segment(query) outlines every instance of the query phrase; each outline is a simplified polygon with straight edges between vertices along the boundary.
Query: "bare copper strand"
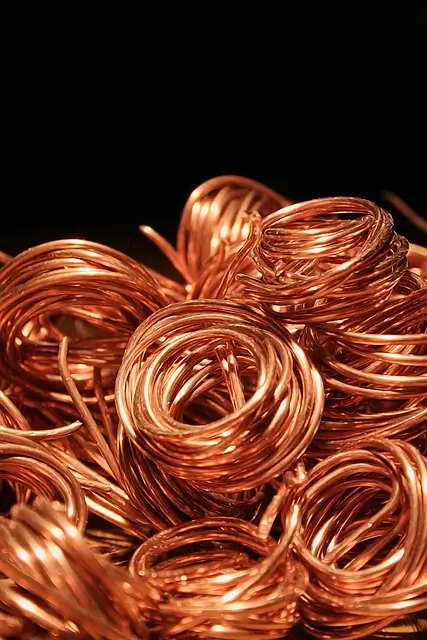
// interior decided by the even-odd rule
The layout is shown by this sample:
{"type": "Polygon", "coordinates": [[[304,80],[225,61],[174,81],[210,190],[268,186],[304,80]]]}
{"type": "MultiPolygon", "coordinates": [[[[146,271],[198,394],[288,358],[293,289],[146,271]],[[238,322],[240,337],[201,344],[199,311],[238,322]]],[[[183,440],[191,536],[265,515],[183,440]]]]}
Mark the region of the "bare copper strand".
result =
{"type": "Polygon", "coordinates": [[[249,230],[246,240],[242,243],[236,243],[214,255],[193,286],[188,287],[188,299],[207,298],[217,298],[221,299],[230,298],[246,302],[246,298],[244,294],[244,288],[237,278],[237,274],[243,272],[257,276],[250,259],[251,253],[259,241],[262,230],[262,217],[256,212],[247,216],[249,223],[249,230]]]}
{"type": "Polygon", "coordinates": [[[374,633],[406,615],[427,609],[427,460],[416,448],[405,442],[396,440],[359,438],[358,447],[332,455],[315,466],[308,474],[307,481],[301,488],[298,495],[302,519],[302,531],[296,533],[295,546],[297,553],[310,572],[310,582],[300,606],[304,626],[312,636],[323,639],[355,640],[374,633]]]}
{"type": "MultiPolygon", "coordinates": [[[[0,520],[0,639],[50,640],[54,638],[222,640],[282,638],[301,618],[306,632],[322,640],[356,640],[374,633],[395,640],[402,630],[427,629],[427,250],[396,235],[390,214],[370,202],[356,198],[324,198],[294,205],[264,185],[236,175],[209,180],[192,193],[182,213],[176,249],[150,227],[140,227],[174,265],[181,283],[140,264],[111,248],[81,240],[52,241],[13,257],[0,253],[0,486],[3,516],[0,520]]],[[[418,216],[393,194],[384,197],[422,230],[418,216]]]]}
{"type": "MultiPolygon", "coordinates": [[[[257,213],[263,218],[277,209],[287,205],[289,201],[259,182],[243,177],[225,175],[208,180],[192,192],[183,210],[177,237],[177,250],[152,229],[144,225],[139,229],[155,243],[168,258],[187,284],[187,291],[190,298],[207,297],[212,296],[202,294],[202,290],[212,277],[220,280],[227,271],[227,266],[248,236],[250,225],[250,214],[257,213]]],[[[253,267],[248,260],[242,270],[254,273],[253,267]]]]}
{"type": "Polygon", "coordinates": [[[69,370],[67,359],[69,339],[65,337],[60,342],[58,355],[60,375],[87,432],[88,438],[81,442],[77,442],[81,449],[75,449],[68,439],[68,447],[50,449],[55,458],[64,462],[73,470],[85,493],[86,501],[92,513],[115,525],[120,527],[130,535],[145,539],[150,531],[150,521],[142,520],[139,513],[132,505],[128,495],[124,489],[125,483],[119,463],[117,444],[117,434],[111,419],[107,412],[107,407],[101,386],[102,380],[98,370],[94,371],[94,388],[100,409],[102,430],[82,398],[69,370]],[[87,449],[87,457],[91,465],[82,464],[81,450],[87,449]],[[93,444],[93,450],[86,445],[93,444]]]}
{"type": "Polygon", "coordinates": [[[159,290],[159,285],[143,266],[113,249],[83,240],[65,240],[46,243],[28,250],[9,261],[0,271],[0,376],[39,397],[70,402],[69,397],[64,393],[57,365],[58,343],[65,334],[54,320],[59,316],[69,316],[86,334],[76,339],[74,330],[69,352],[69,360],[77,383],[85,395],[94,403],[91,389],[93,367],[102,367],[105,387],[113,385],[115,369],[119,366],[127,339],[142,320],[167,302],[159,290]]]}
{"type": "Polygon", "coordinates": [[[356,446],[361,436],[370,435],[391,437],[409,440],[417,439],[427,433],[427,289],[425,281],[408,270],[400,281],[391,300],[376,307],[375,313],[358,321],[353,320],[338,324],[319,325],[316,329],[306,328],[301,341],[311,353],[323,376],[326,395],[325,408],[320,428],[313,443],[312,452],[314,456],[324,456],[351,444],[356,446]]]}
{"type": "Polygon", "coordinates": [[[289,515],[282,539],[277,543],[271,538],[259,538],[255,525],[233,518],[214,518],[198,520],[155,535],[137,550],[130,563],[131,575],[142,577],[148,584],[149,607],[147,614],[150,619],[150,625],[160,638],[222,638],[228,640],[239,638],[282,638],[298,620],[297,602],[307,583],[307,574],[289,550],[299,522],[298,508],[294,507],[289,515]]]}
{"type": "Polygon", "coordinates": [[[34,508],[21,504],[13,507],[11,520],[0,518],[0,568],[3,576],[0,580],[0,602],[23,627],[23,638],[27,638],[38,629],[44,629],[61,638],[69,638],[119,640],[136,640],[149,638],[143,615],[146,588],[142,579],[131,577],[127,571],[115,566],[90,548],[81,534],[66,517],[59,505],[40,500],[34,508]]]}
{"type": "Polygon", "coordinates": [[[377,304],[387,299],[407,267],[406,254],[409,246],[407,240],[393,232],[393,220],[389,214],[373,203],[357,198],[345,198],[341,197],[313,200],[288,206],[271,214],[264,219],[262,236],[253,253],[253,260],[262,276],[261,280],[245,274],[240,275],[241,281],[245,283],[247,295],[287,322],[314,324],[357,317],[362,313],[368,315],[377,304]]]}
{"type": "Polygon", "coordinates": [[[44,442],[66,437],[74,433],[80,429],[83,424],[79,421],[75,421],[62,426],[49,429],[32,429],[28,420],[8,396],[7,394],[0,390],[0,440],[2,432],[10,430],[22,430],[27,439],[43,441],[44,442]]]}
{"type": "Polygon", "coordinates": [[[6,480],[14,486],[17,482],[22,488],[23,484],[29,491],[20,494],[23,500],[35,495],[44,497],[51,500],[61,499],[65,505],[67,516],[80,530],[84,530],[87,520],[87,510],[85,500],[79,484],[68,468],[50,455],[46,450],[27,437],[13,433],[12,430],[3,430],[0,435],[0,477],[6,480]]]}
{"type": "MultiPolygon", "coordinates": [[[[192,499],[196,505],[206,495],[237,493],[262,488],[263,484],[293,467],[309,445],[318,427],[323,407],[323,388],[320,376],[305,354],[288,332],[254,309],[238,303],[212,300],[178,303],[154,314],[138,328],[129,343],[116,382],[116,403],[123,430],[132,446],[123,446],[122,465],[128,478],[134,477],[136,457],[140,457],[141,474],[132,483],[144,483],[143,476],[151,472],[151,463],[167,475],[161,484],[150,483],[150,493],[167,491],[168,477],[187,482],[193,487],[192,499]],[[126,460],[130,454],[133,462],[130,469],[126,460]]],[[[173,505],[176,494],[172,494],[169,504],[173,505]]]]}

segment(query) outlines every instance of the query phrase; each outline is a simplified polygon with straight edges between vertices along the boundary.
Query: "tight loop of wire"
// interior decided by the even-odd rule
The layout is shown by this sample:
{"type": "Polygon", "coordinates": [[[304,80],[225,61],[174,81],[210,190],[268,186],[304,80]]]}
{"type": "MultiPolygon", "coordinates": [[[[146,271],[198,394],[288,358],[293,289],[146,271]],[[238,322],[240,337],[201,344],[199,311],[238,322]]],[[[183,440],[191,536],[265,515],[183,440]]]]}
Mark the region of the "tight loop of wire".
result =
{"type": "MultiPolygon", "coordinates": [[[[141,231],[154,242],[169,259],[186,283],[184,297],[195,298],[212,297],[213,281],[218,283],[227,272],[228,266],[247,238],[250,231],[250,216],[255,213],[263,217],[288,204],[288,200],[266,186],[254,180],[240,176],[226,175],[208,180],[193,191],[186,203],[181,216],[177,237],[177,249],[173,247],[150,227],[144,226],[140,227],[141,231]]],[[[249,258],[241,267],[244,272],[256,274],[249,258]]],[[[178,301],[179,292],[175,292],[175,300],[178,301]]]]}
{"type": "Polygon", "coordinates": [[[69,352],[69,359],[80,389],[91,396],[93,367],[103,368],[106,388],[114,383],[113,373],[119,365],[127,339],[145,317],[167,303],[157,283],[144,267],[116,250],[84,240],[63,240],[50,242],[28,250],[8,261],[0,271],[0,375],[4,380],[38,397],[69,402],[67,395],[62,393],[63,387],[57,366],[58,343],[65,334],[73,337],[69,352]]]}
{"type": "Polygon", "coordinates": [[[158,533],[141,546],[135,553],[130,564],[131,575],[146,579],[149,603],[147,615],[152,629],[161,638],[221,638],[233,640],[238,637],[281,638],[298,620],[297,603],[307,584],[307,572],[289,549],[299,523],[299,510],[294,506],[287,519],[286,528],[280,541],[260,537],[254,525],[235,518],[217,518],[201,519],[158,533]]]}
{"type": "Polygon", "coordinates": [[[269,215],[263,220],[263,233],[253,252],[253,261],[262,277],[255,277],[245,274],[240,274],[240,280],[244,283],[247,296],[287,322],[315,324],[358,317],[362,314],[368,315],[377,304],[388,299],[407,266],[406,256],[409,245],[406,239],[394,233],[391,215],[371,202],[358,198],[324,198],[290,205],[269,215]]]}
{"type": "Polygon", "coordinates": [[[297,554],[310,572],[310,583],[302,598],[300,607],[303,623],[310,635],[324,640],[334,638],[354,640],[368,636],[392,624],[395,620],[427,609],[427,459],[409,443],[397,440],[360,438],[357,448],[349,448],[322,461],[309,471],[306,482],[301,486],[297,498],[302,516],[302,528],[296,535],[295,547],[297,554]]]}
{"type": "Polygon", "coordinates": [[[353,319],[342,323],[318,325],[316,329],[306,327],[300,341],[311,354],[323,377],[326,397],[322,422],[312,449],[314,455],[327,455],[353,443],[355,446],[361,436],[395,437],[411,441],[423,437],[427,432],[427,293],[426,280],[408,270],[399,282],[390,301],[377,305],[375,312],[357,321],[353,319]]]}
{"type": "Polygon", "coordinates": [[[177,303],[155,313],[140,326],[129,342],[116,380],[116,400],[118,413],[126,435],[140,450],[144,456],[175,477],[194,483],[205,491],[225,493],[243,491],[259,487],[290,468],[305,452],[317,430],[323,409],[323,386],[320,376],[304,352],[287,331],[251,307],[229,301],[212,300],[177,303]]]}

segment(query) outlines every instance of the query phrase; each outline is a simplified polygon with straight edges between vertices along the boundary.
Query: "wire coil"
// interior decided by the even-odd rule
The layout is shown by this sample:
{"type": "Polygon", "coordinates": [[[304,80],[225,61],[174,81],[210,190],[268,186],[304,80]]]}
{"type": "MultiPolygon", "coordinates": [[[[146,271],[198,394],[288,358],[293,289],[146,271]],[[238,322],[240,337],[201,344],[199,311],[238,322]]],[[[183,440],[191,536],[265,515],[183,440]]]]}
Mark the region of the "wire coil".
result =
{"type": "Polygon", "coordinates": [[[87,520],[87,509],[84,497],[79,484],[69,469],[53,458],[48,451],[25,437],[14,433],[9,430],[2,430],[0,436],[0,477],[6,480],[15,487],[18,499],[27,500],[33,495],[41,496],[51,500],[62,499],[65,505],[67,518],[81,530],[85,528],[87,520]],[[28,489],[23,491],[23,485],[28,489]]]}
{"type": "Polygon", "coordinates": [[[57,365],[58,344],[64,333],[55,322],[55,316],[66,316],[79,323],[78,330],[84,334],[77,338],[74,333],[69,355],[78,384],[90,395],[93,367],[104,367],[112,385],[111,371],[119,366],[127,338],[147,315],[166,304],[157,284],[144,267],[113,249],[84,240],[65,240],[50,242],[28,250],[7,262],[0,272],[0,374],[4,380],[19,386],[35,395],[69,402],[68,396],[60,393],[63,388],[57,365]]]}
{"type": "Polygon", "coordinates": [[[129,342],[116,382],[116,400],[118,413],[126,434],[148,458],[153,460],[171,475],[197,484],[200,488],[214,492],[236,492],[259,487],[292,466],[303,454],[317,430],[323,407],[323,388],[320,376],[303,351],[287,332],[250,307],[231,301],[187,301],[172,305],[154,314],[139,327],[129,342]]]}
{"type": "Polygon", "coordinates": [[[233,518],[215,518],[198,520],[155,535],[137,550],[130,563],[130,574],[143,577],[148,584],[150,626],[162,638],[221,638],[233,640],[238,637],[265,638],[281,638],[298,621],[297,602],[307,583],[307,573],[288,551],[298,523],[297,513],[295,508],[288,518],[286,534],[278,544],[271,538],[259,538],[255,525],[233,518]]]}
{"type": "Polygon", "coordinates": [[[253,252],[253,260],[263,278],[256,278],[242,273],[239,279],[245,283],[247,295],[287,322],[306,323],[314,324],[368,315],[375,306],[388,298],[407,266],[406,255],[409,245],[406,239],[393,232],[393,220],[389,214],[371,202],[357,198],[322,198],[288,206],[271,214],[264,219],[262,237],[253,252]]]}
{"type": "Polygon", "coordinates": [[[37,629],[51,632],[62,638],[104,638],[108,640],[133,640],[149,638],[142,614],[145,594],[143,581],[131,577],[127,571],[113,565],[90,549],[84,538],[65,516],[59,506],[40,499],[34,508],[24,505],[15,505],[12,509],[11,520],[0,518],[0,568],[3,576],[0,580],[0,606],[5,607],[17,625],[21,625],[23,637],[28,638],[32,632],[36,638],[37,629]]]}
{"type": "Polygon", "coordinates": [[[301,601],[301,612],[304,625],[311,635],[324,640],[335,637],[341,640],[363,638],[387,626],[404,615],[427,609],[427,459],[414,447],[407,442],[379,439],[359,439],[358,449],[349,449],[331,456],[318,464],[308,473],[307,480],[298,494],[302,517],[301,533],[297,532],[295,546],[297,553],[310,572],[310,583],[301,601]]]}
{"type": "Polygon", "coordinates": [[[427,431],[427,315],[427,288],[423,279],[408,270],[400,281],[391,300],[377,307],[374,314],[357,322],[353,320],[344,323],[319,325],[316,329],[306,328],[302,337],[302,342],[311,354],[323,376],[326,395],[325,408],[321,425],[312,448],[314,455],[327,455],[353,443],[357,444],[361,435],[395,437],[408,440],[422,437],[427,431]]]}

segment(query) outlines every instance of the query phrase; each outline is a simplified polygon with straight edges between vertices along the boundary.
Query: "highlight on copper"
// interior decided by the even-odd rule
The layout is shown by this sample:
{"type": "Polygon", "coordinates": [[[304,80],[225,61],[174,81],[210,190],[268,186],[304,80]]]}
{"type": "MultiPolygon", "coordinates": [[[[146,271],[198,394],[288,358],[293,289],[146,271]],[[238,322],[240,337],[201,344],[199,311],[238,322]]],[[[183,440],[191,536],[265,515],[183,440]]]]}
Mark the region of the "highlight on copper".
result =
{"type": "MultiPolygon", "coordinates": [[[[177,236],[177,249],[173,247],[153,229],[145,225],[140,227],[141,232],[151,239],[168,258],[187,284],[186,289],[192,298],[201,297],[204,284],[209,277],[226,273],[229,262],[247,238],[250,228],[250,214],[256,213],[263,217],[291,202],[266,186],[254,180],[240,176],[226,175],[210,179],[195,189],[187,200],[182,213],[177,236]]],[[[248,263],[247,268],[253,271],[248,263]]]]}
{"type": "Polygon", "coordinates": [[[167,304],[155,280],[142,265],[113,249],[84,240],[64,240],[50,242],[30,249],[9,260],[0,271],[0,377],[12,385],[45,399],[70,402],[64,391],[57,364],[58,343],[65,334],[72,338],[69,351],[69,358],[79,386],[92,402],[91,393],[93,367],[101,367],[105,386],[114,384],[113,371],[119,366],[126,341],[142,320],[153,311],[167,304]]]}
{"type": "Polygon", "coordinates": [[[423,279],[408,270],[394,290],[394,296],[387,302],[377,305],[376,310],[367,317],[333,324],[329,323],[304,330],[301,340],[312,356],[323,376],[326,396],[323,418],[312,449],[315,455],[327,455],[351,443],[357,444],[361,436],[369,435],[405,438],[411,442],[427,433],[427,407],[425,402],[427,395],[427,288],[423,279]]]}
{"type": "Polygon", "coordinates": [[[7,610],[10,622],[18,629],[22,638],[34,637],[38,630],[45,630],[61,638],[76,637],[93,638],[97,637],[112,640],[133,640],[149,638],[144,619],[145,584],[142,580],[132,578],[126,570],[115,566],[104,557],[92,550],[82,535],[72,524],[58,504],[50,503],[43,499],[33,507],[23,504],[13,506],[10,519],[0,518],[0,569],[4,577],[0,582],[0,601],[7,610]]]}

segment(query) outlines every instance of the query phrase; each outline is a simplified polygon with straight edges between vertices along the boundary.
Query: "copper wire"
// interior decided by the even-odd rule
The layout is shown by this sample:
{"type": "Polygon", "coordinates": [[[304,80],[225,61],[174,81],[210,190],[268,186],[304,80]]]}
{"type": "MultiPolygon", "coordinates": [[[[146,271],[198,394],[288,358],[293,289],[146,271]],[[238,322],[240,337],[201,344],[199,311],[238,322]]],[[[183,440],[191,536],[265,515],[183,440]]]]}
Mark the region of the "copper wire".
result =
{"type": "Polygon", "coordinates": [[[295,505],[287,518],[285,532],[278,543],[271,538],[258,536],[255,525],[233,518],[214,518],[197,520],[160,533],[152,537],[137,550],[130,563],[131,575],[143,577],[147,581],[149,602],[147,613],[151,628],[162,638],[221,638],[232,640],[239,637],[250,638],[281,638],[298,621],[297,602],[307,583],[307,571],[295,560],[290,548],[299,520],[299,510],[295,505]]]}
{"type": "MultiPolygon", "coordinates": [[[[181,216],[177,239],[177,250],[173,247],[153,229],[145,225],[140,227],[141,232],[152,240],[167,257],[186,282],[186,290],[190,298],[205,297],[214,297],[208,294],[203,296],[204,288],[211,278],[220,280],[227,271],[228,265],[247,237],[250,229],[250,214],[256,213],[263,217],[282,207],[288,205],[289,201],[261,183],[244,177],[227,175],[210,179],[193,191],[186,203],[181,216]]],[[[242,267],[243,272],[254,273],[254,269],[249,260],[242,267]]]]}
{"type": "Polygon", "coordinates": [[[312,448],[314,455],[326,455],[341,449],[343,445],[356,444],[361,436],[368,435],[395,437],[411,440],[427,433],[427,292],[426,281],[408,270],[400,281],[392,300],[377,306],[375,313],[358,321],[354,320],[335,325],[327,324],[305,329],[302,342],[311,353],[323,376],[326,396],[325,407],[321,425],[312,448]]]}
{"type": "Polygon", "coordinates": [[[127,477],[134,478],[137,455],[142,469],[138,480],[151,473],[151,463],[167,474],[161,483],[150,483],[150,494],[167,491],[167,476],[190,483],[193,488],[192,499],[196,505],[205,494],[233,494],[259,488],[295,464],[311,442],[319,423],[323,406],[323,388],[320,376],[305,354],[288,332],[251,307],[229,301],[206,300],[177,303],[155,313],[140,326],[129,342],[116,382],[116,402],[125,437],[134,445],[122,448],[121,464],[127,477]],[[132,456],[132,468],[129,468],[128,456],[132,456]]]}
{"type": "Polygon", "coordinates": [[[383,199],[391,204],[398,210],[400,214],[407,218],[414,226],[418,228],[426,234],[427,234],[427,220],[414,211],[407,203],[403,201],[400,197],[393,193],[388,191],[385,191],[381,194],[383,199]]]}
{"type": "Polygon", "coordinates": [[[87,509],[84,497],[80,486],[76,479],[66,466],[53,458],[48,451],[27,438],[14,433],[10,430],[3,429],[0,434],[0,477],[21,488],[18,494],[23,500],[35,495],[44,497],[53,500],[62,499],[65,505],[67,516],[81,531],[86,526],[87,518],[87,509]],[[22,486],[26,487],[28,491],[22,492],[22,486]]]}
{"type": "Polygon", "coordinates": [[[58,505],[41,500],[32,508],[27,505],[17,505],[12,508],[11,520],[0,518],[0,568],[3,576],[0,580],[0,603],[23,629],[23,638],[28,638],[32,630],[44,629],[62,638],[103,638],[111,640],[133,640],[149,638],[143,615],[145,592],[144,582],[140,579],[131,577],[127,571],[112,564],[105,558],[91,550],[81,533],[72,525],[58,505]]]}
{"type": "Polygon", "coordinates": [[[264,219],[262,236],[253,253],[253,259],[262,279],[241,273],[240,280],[245,283],[248,296],[288,322],[305,323],[315,323],[359,317],[363,313],[368,315],[377,304],[388,299],[406,267],[407,240],[395,233],[391,216],[375,204],[359,198],[322,198],[288,206],[271,214],[264,219]]]}
{"type": "Polygon", "coordinates": [[[416,448],[405,442],[385,439],[360,439],[357,448],[349,449],[331,456],[319,463],[310,472],[298,495],[302,518],[302,532],[296,532],[295,545],[297,553],[310,572],[310,583],[302,599],[300,608],[304,625],[311,635],[325,640],[335,638],[356,640],[382,629],[401,617],[427,608],[427,460],[416,448]]]}
{"type": "Polygon", "coordinates": [[[67,316],[86,330],[85,337],[74,337],[70,345],[69,358],[77,383],[86,395],[91,395],[93,366],[102,368],[110,386],[114,383],[113,372],[119,365],[127,339],[142,320],[167,302],[161,293],[158,284],[143,266],[113,249],[84,240],[65,240],[50,242],[28,250],[8,261],[0,271],[0,377],[38,396],[69,402],[69,397],[62,392],[63,388],[57,365],[58,343],[65,333],[53,322],[57,316],[67,316]]]}
{"type": "MultiPolygon", "coordinates": [[[[1,253],[0,284],[0,479],[6,517],[0,518],[0,634],[32,640],[55,637],[130,639],[147,638],[281,638],[298,621],[300,609],[306,631],[323,640],[360,638],[384,628],[394,630],[403,616],[417,616],[427,605],[427,252],[394,233],[391,216],[373,203],[355,198],[326,198],[293,205],[257,181],[224,175],[204,183],[191,194],[182,214],[176,250],[148,226],[141,229],[167,256],[183,281],[178,283],[106,246],[79,240],[56,241],[33,248],[13,258],[1,253]]],[[[418,227],[420,222],[393,195],[392,203],[418,227]]]]}

